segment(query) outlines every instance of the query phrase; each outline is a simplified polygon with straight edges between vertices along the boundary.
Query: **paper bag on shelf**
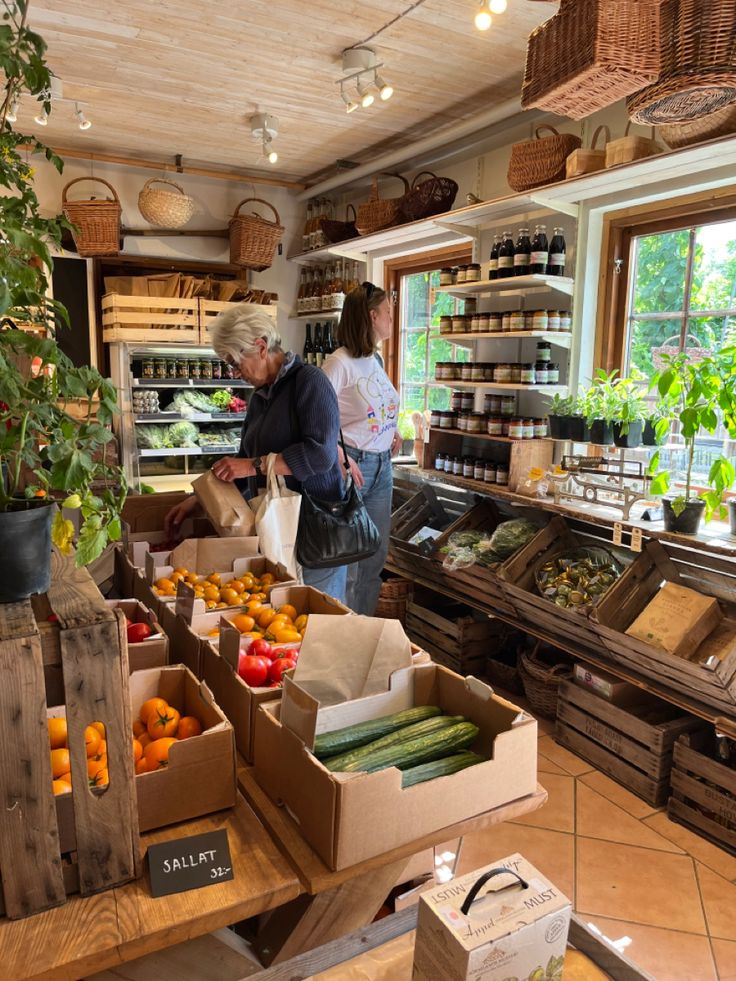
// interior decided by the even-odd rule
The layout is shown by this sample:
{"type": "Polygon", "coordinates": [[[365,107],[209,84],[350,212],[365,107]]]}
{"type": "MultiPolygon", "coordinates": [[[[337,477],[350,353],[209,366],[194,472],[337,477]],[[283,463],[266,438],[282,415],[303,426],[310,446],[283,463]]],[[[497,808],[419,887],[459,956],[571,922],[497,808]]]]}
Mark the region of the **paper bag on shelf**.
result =
{"type": "Polygon", "coordinates": [[[668,581],[628,628],[625,633],[676,656],[689,657],[722,620],[722,614],[717,599],[668,581]]]}
{"type": "Polygon", "coordinates": [[[255,527],[255,516],[251,508],[235,485],[218,479],[210,470],[192,481],[192,488],[209,519],[221,537],[248,537],[253,535],[255,527]]]}

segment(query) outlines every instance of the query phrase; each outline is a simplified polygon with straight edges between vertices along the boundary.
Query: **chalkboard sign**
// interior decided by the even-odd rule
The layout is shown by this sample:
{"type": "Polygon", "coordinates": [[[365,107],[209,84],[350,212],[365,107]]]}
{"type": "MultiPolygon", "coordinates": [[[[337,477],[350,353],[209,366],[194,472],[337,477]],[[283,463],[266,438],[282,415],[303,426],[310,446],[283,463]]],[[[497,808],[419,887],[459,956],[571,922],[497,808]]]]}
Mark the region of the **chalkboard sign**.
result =
{"type": "Polygon", "coordinates": [[[158,897],[203,887],[234,878],[226,829],[222,829],[149,846],[147,853],[152,896],[158,897]]]}

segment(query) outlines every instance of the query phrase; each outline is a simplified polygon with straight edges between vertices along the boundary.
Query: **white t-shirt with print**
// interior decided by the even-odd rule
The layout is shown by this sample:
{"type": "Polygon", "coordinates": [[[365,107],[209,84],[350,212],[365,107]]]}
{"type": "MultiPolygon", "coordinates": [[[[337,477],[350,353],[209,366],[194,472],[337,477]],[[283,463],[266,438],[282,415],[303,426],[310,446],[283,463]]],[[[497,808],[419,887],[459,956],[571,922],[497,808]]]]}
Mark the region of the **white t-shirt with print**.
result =
{"type": "Polygon", "coordinates": [[[342,428],[345,442],[358,449],[382,453],[390,448],[398,422],[399,396],[378,360],[373,356],[354,358],[341,346],[324,361],[323,369],[337,393],[342,428]]]}

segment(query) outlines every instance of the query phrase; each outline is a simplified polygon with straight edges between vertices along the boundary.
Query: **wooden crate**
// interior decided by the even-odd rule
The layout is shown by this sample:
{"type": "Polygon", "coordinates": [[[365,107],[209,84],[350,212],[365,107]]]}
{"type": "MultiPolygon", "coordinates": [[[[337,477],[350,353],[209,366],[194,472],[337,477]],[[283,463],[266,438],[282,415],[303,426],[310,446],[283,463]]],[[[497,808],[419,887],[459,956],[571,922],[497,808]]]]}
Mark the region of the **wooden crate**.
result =
{"type": "MultiPolygon", "coordinates": [[[[589,545],[600,545],[599,541],[588,538],[572,530],[564,518],[555,515],[533,540],[499,567],[498,574],[503,583],[503,589],[507,601],[514,609],[520,629],[529,629],[531,633],[538,634],[538,628],[542,626],[553,639],[563,631],[568,640],[573,640],[586,647],[598,648],[599,643],[595,628],[585,612],[577,612],[559,607],[539,594],[536,587],[535,570],[538,565],[560,553],[589,545]]],[[[613,549],[609,550],[623,563],[631,560],[613,549]]]]}
{"type": "MultiPolygon", "coordinates": [[[[216,317],[224,311],[239,306],[246,306],[242,303],[201,298],[194,302],[198,303],[199,344],[210,346],[211,340],[208,327],[216,317]]],[[[278,308],[276,304],[260,304],[250,303],[246,305],[249,310],[261,312],[276,322],[278,308]]]]}
{"type": "Polygon", "coordinates": [[[0,785],[3,789],[3,805],[0,809],[0,873],[5,911],[10,918],[22,917],[65,903],[67,889],[77,889],[85,896],[126,882],[140,875],[140,846],[132,754],[127,651],[123,613],[109,608],[85,570],[75,568],[73,561],[55,554],[48,600],[57,622],[38,621],[29,600],[0,605],[0,746],[0,785]],[[42,636],[56,630],[65,691],[64,708],[68,727],[73,793],[53,797],[48,737],[42,636]],[[106,789],[93,793],[88,786],[84,728],[96,719],[105,722],[110,781],[106,789]]]}
{"type": "Polygon", "coordinates": [[[463,675],[472,674],[484,677],[486,658],[495,638],[505,630],[505,624],[490,618],[476,619],[469,608],[457,603],[448,603],[438,596],[432,610],[414,601],[408,604],[406,620],[406,631],[411,640],[429,653],[435,661],[463,675]]]}
{"type": "Polygon", "coordinates": [[[702,731],[681,735],[675,743],[671,776],[671,794],[667,807],[668,816],[673,820],[686,826],[736,855],[736,770],[714,759],[714,731],[702,731]]]}
{"type": "Polygon", "coordinates": [[[418,545],[409,541],[422,528],[426,526],[440,531],[452,523],[453,517],[438,498],[432,486],[425,485],[392,514],[388,556],[388,561],[396,565],[411,578],[416,574],[433,583],[441,584],[441,566],[432,559],[436,547],[434,540],[430,539],[418,545]]]}
{"type": "Polygon", "coordinates": [[[736,704],[736,561],[708,553],[696,546],[691,548],[658,541],[649,541],[634,562],[601,600],[594,610],[592,621],[613,662],[657,681],[675,693],[681,693],[725,715],[733,715],[736,704]],[[673,582],[718,599],[725,618],[723,626],[735,636],[734,643],[719,657],[713,657],[704,664],[698,663],[698,650],[690,660],[672,655],[624,633],[654,597],[665,581],[673,582]]]}
{"type": "Polygon", "coordinates": [[[642,693],[642,699],[624,708],[613,704],[573,682],[565,681],[560,683],[557,714],[556,740],[576,754],[588,760],[610,776],[654,806],[662,806],[667,800],[674,744],[679,736],[702,726],[702,720],[684,714],[669,704],[642,693]]]}
{"type": "Polygon", "coordinates": [[[199,301],[193,298],[185,299],[172,297],[127,296],[111,293],[102,297],[103,341],[108,342],[153,343],[177,343],[195,345],[200,344],[199,301]]]}
{"type": "MultiPolygon", "coordinates": [[[[554,442],[548,439],[516,440],[500,439],[496,441],[489,440],[485,437],[454,430],[447,431],[434,427],[430,431],[430,439],[425,448],[424,461],[429,470],[433,465],[438,453],[444,453],[453,456],[470,456],[507,463],[509,468],[508,490],[515,492],[527,478],[531,468],[549,469],[553,461],[554,442]]],[[[493,493],[493,485],[489,485],[489,493],[493,493]]]]}

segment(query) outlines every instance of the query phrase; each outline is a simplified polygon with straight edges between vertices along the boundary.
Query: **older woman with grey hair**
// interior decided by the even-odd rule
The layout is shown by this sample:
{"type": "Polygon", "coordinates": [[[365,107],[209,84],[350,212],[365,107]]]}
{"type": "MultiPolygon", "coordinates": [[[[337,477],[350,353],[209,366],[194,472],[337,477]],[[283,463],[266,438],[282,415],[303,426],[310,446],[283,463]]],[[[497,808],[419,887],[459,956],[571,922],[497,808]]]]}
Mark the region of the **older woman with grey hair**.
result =
{"type": "MultiPolygon", "coordinates": [[[[237,374],[254,387],[242,433],[238,456],[220,458],[211,470],[222,481],[236,482],[246,498],[254,496],[258,487],[265,485],[265,456],[276,454],[274,469],[291,489],[299,491],[303,488],[313,497],[326,501],[340,501],[344,494],[344,478],[338,458],[339,413],[336,395],[330,382],[318,368],[303,364],[299,357],[282,349],[280,336],[271,318],[242,304],[219,315],[210,327],[213,348],[220,358],[233,366],[237,374]]],[[[343,601],[345,597],[347,566],[303,570],[304,581],[343,601]]],[[[192,496],[170,511],[166,520],[166,529],[173,531],[185,517],[196,512],[198,501],[192,496]]]]}

